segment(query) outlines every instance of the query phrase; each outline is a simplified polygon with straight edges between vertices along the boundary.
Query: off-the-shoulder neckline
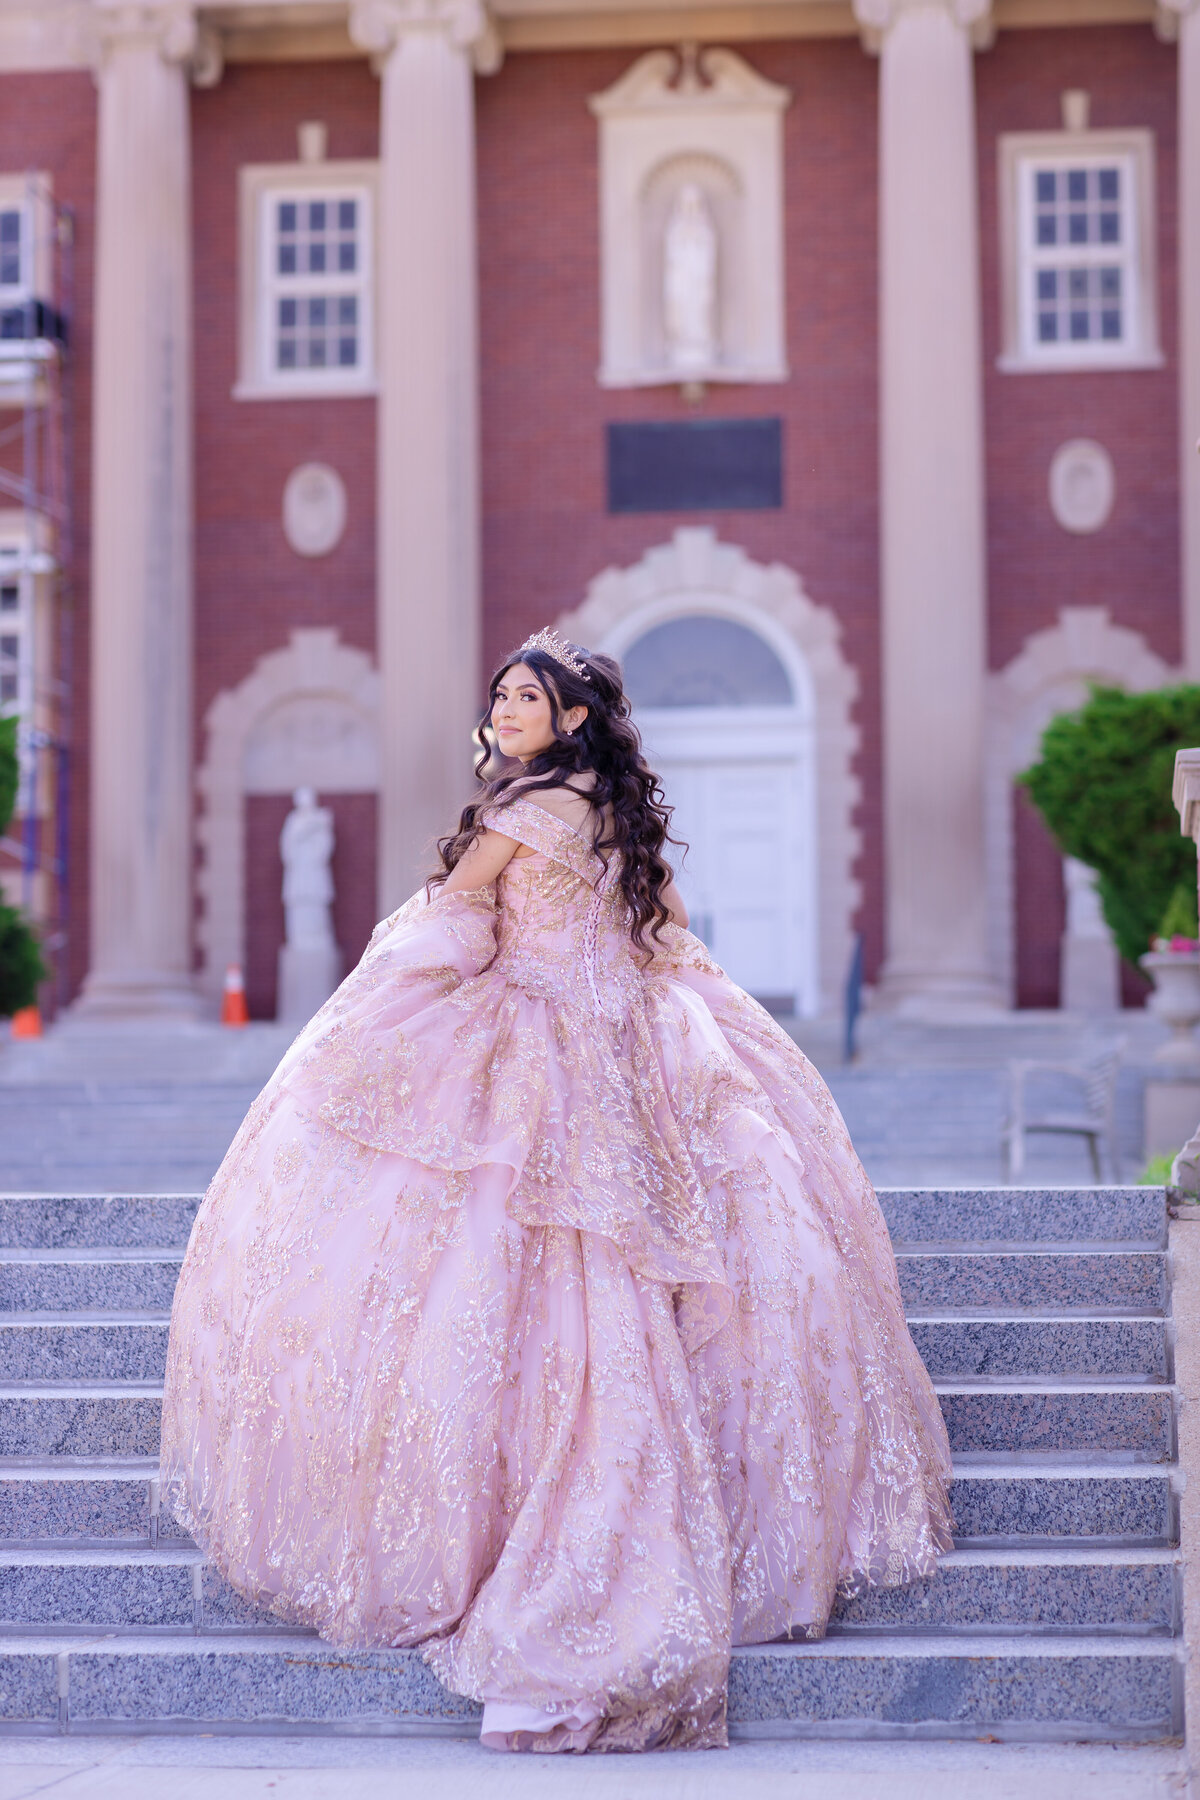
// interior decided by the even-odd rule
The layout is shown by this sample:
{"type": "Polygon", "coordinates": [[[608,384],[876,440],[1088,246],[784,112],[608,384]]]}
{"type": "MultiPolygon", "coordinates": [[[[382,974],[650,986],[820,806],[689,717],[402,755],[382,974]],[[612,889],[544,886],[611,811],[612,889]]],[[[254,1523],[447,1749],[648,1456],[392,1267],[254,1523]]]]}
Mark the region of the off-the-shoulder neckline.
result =
{"type": "Polygon", "coordinates": [[[515,799],[495,809],[501,815],[519,806],[529,806],[535,809],[541,817],[563,827],[567,831],[580,840],[592,854],[596,855],[594,842],[580,830],[530,797],[518,795],[515,799]]]}

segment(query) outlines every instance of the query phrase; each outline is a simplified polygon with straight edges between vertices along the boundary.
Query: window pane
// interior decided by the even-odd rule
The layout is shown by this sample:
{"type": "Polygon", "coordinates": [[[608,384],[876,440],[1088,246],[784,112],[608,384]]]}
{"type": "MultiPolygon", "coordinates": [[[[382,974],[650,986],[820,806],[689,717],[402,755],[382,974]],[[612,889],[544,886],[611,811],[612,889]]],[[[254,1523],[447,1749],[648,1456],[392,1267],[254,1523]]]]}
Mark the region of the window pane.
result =
{"type": "Polygon", "coordinates": [[[20,593],[19,587],[14,583],[5,583],[0,588],[0,612],[12,613],[19,609],[20,593]]]}
{"type": "Polygon", "coordinates": [[[1056,271],[1043,269],[1036,272],[1036,325],[1038,341],[1042,343],[1070,342],[1120,341],[1124,332],[1123,290],[1122,273],[1119,267],[1108,265],[1100,267],[1075,267],[1056,271]]]}
{"type": "Polygon", "coordinates": [[[1067,171],[1067,190],[1068,198],[1072,201],[1081,201],[1085,199],[1087,194],[1087,175],[1085,171],[1076,169],[1067,171]]]}
{"type": "Polygon", "coordinates": [[[0,286],[19,286],[22,282],[22,219],[19,209],[6,209],[0,212],[0,286]]]}
{"type": "Polygon", "coordinates": [[[1107,201],[1116,201],[1119,197],[1119,170],[1115,168],[1101,169],[1098,173],[1098,186],[1100,199],[1107,201]]]}
{"type": "Polygon", "coordinates": [[[362,269],[358,232],[362,213],[357,199],[325,195],[278,203],[277,275],[287,280],[288,292],[276,294],[274,365],[278,370],[356,369],[361,366],[361,332],[358,294],[308,291],[324,285],[322,277],[356,278],[362,269]],[[292,282],[304,283],[298,294],[292,282]],[[285,217],[290,229],[284,230],[285,217]]]}

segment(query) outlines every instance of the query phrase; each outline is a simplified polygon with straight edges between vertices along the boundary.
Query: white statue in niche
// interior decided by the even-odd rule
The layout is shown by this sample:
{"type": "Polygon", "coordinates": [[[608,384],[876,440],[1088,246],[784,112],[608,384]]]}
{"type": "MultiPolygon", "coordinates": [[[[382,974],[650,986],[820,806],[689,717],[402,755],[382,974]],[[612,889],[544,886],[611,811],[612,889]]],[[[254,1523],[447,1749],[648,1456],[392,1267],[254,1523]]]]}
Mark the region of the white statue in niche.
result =
{"type": "Polygon", "coordinates": [[[293,793],[293,808],[286,817],[280,836],[286,940],[279,953],[277,1016],[281,1022],[298,1025],[306,1023],[335,989],[342,975],[342,956],[334,936],[331,908],[335,892],[331,867],[335,839],[332,811],[317,804],[317,795],[311,787],[299,787],[293,793]]]}
{"type": "Polygon", "coordinates": [[[1075,858],[1063,858],[1066,919],[1060,954],[1060,1007],[1066,1011],[1088,1014],[1108,1014],[1120,1008],[1120,978],[1118,953],[1102,909],[1095,871],[1075,858]]]}
{"type": "Polygon", "coordinates": [[[664,334],[669,367],[686,375],[711,368],[717,360],[717,281],[718,237],[708,200],[699,184],[690,180],[681,184],[668,217],[664,238],[663,279],[664,334]]]}

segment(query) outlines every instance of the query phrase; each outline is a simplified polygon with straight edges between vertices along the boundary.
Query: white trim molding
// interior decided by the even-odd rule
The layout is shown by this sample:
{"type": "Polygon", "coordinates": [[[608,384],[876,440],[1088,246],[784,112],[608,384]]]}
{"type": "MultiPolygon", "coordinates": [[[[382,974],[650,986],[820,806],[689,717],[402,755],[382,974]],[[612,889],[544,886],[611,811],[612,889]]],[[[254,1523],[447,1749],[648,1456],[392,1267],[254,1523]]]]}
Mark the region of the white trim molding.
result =
{"type": "Polygon", "coordinates": [[[783,564],[759,565],[738,546],[720,542],[710,527],[683,527],[628,568],[609,568],[595,577],[581,606],[557,619],[557,628],[574,641],[619,657],[642,633],[672,618],[704,612],[748,625],[771,645],[792,676],[799,703],[811,699],[816,754],[818,970],[820,1010],[828,1014],[838,1009],[853,941],[853,920],[863,893],[853,870],[863,840],[852,818],[862,790],[853,766],[861,735],[852,717],[860,682],[842,649],[840,623],[832,610],[813,603],[797,574],[783,564]]]}
{"type": "Polygon", "coordinates": [[[1142,693],[1181,680],[1181,675],[1150,649],[1139,632],[1114,624],[1104,607],[1063,607],[1054,626],[1032,634],[1016,657],[1002,670],[989,676],[987,765],[985,814],[989,907],[989,939],[994,959],[993,972],[1014,1004],[1016,978],[1012,791],[1015,777],[1036,760],[1042,732],[1056,714],[1077,709],[1086,702],[1090,681],[1142,693]]]}
{"type": "MultiPolygon", "coordinates": [[[[244,165],[239,171],[239,336],[238,379],[233,392],[236,399],[282,399],[372,394],[376,392],[375,316],[376,312],[375,238],[378,212],[378,163],[370,160],[244,165]],[[334,271],[320,290],[335,298],[342,292],[353,294],[359,303],[356,331],[361,351],[355,367],[298,368],[281,371],[271,367],[271,304],[279,288],[269,269],[270,242],[266,222],[271,197],[275,195],[308,199],[353,199],[360,205],[357,241],[362,266],[352,284],[334,271]]],[[[314,278],[296,288],[297,298],[314,278]]]]}
{"type": "Polygon", "coordinates": [[[656,50],[639,58],[612,86],[589,100],[600,134],[601,345],[600,385],[610,387],[657,385],[680,381],[775,382],[787,379],[783,229],[783,114],[791,101],[790,91],[761,77],[745,60],[727,48],[656,50]],[[667,340],[664,291],[673,205],[690,189],[709,222],[710,252],[707,347],[695,365],[673,359],[667,340]]]}
{"type": "Polygon", "coordinates": [[[1148,129],[1104,130],[1004,133],[998,140],[998,204],[1000,251],[1002,349],[996,365],[1005,372],[1049,372],[1061,370],[1154,368],[1162,365],[1158,317],[1154,134],[1148,129]],[[1035,209],[1031,184],[1039,164],[1046,170],[1098,172],[1101,164],[1114,167],[1123,186],[1119,207],[1120,239],[1111,245],[1090,242],[1085,246],[1059,245],[1046,255],[1065,266],[1078,262],[1096,276],[1100,259],[1119,267],[1124,286],[1119,301],[1123,321],[1120,339],[1040,343],[1033,331],[1034,298],[1030,284],[1036,271],[1037,248],[1032,242],[1035,209]]]}
{"type": "Polygon", "coordinates": [[[263,655],[241,685],[217,694],[205,716],[205,755],[196,778],[204,809],[196,828],[203,855],[197,885],[204,904],[196,935],[203,955],[199,984],[211,1000],[218,998],[226,966],[245,961],[245,797],[247,793],[286,793],[306,784],[323,794],[379,790],[378,722],[380,678],[369,655],[342,643],[335,628],[293,629],[287,646],[263,655]]]}

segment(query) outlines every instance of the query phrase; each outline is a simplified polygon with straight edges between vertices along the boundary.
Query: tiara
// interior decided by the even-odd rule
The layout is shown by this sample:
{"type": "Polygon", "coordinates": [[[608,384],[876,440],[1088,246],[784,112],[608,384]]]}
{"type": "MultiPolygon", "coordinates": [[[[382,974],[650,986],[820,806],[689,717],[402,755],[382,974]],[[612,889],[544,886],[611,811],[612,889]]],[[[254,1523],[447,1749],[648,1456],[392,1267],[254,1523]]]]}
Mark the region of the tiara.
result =
{"type": "Polygon", "coordinates": [[[586,668],[567,643],[554,629],[544,628],[533,634],[520,646],[519,655],[528,650],[538,650],[549,656],[585,682],[591,680],[586,668]]]}

